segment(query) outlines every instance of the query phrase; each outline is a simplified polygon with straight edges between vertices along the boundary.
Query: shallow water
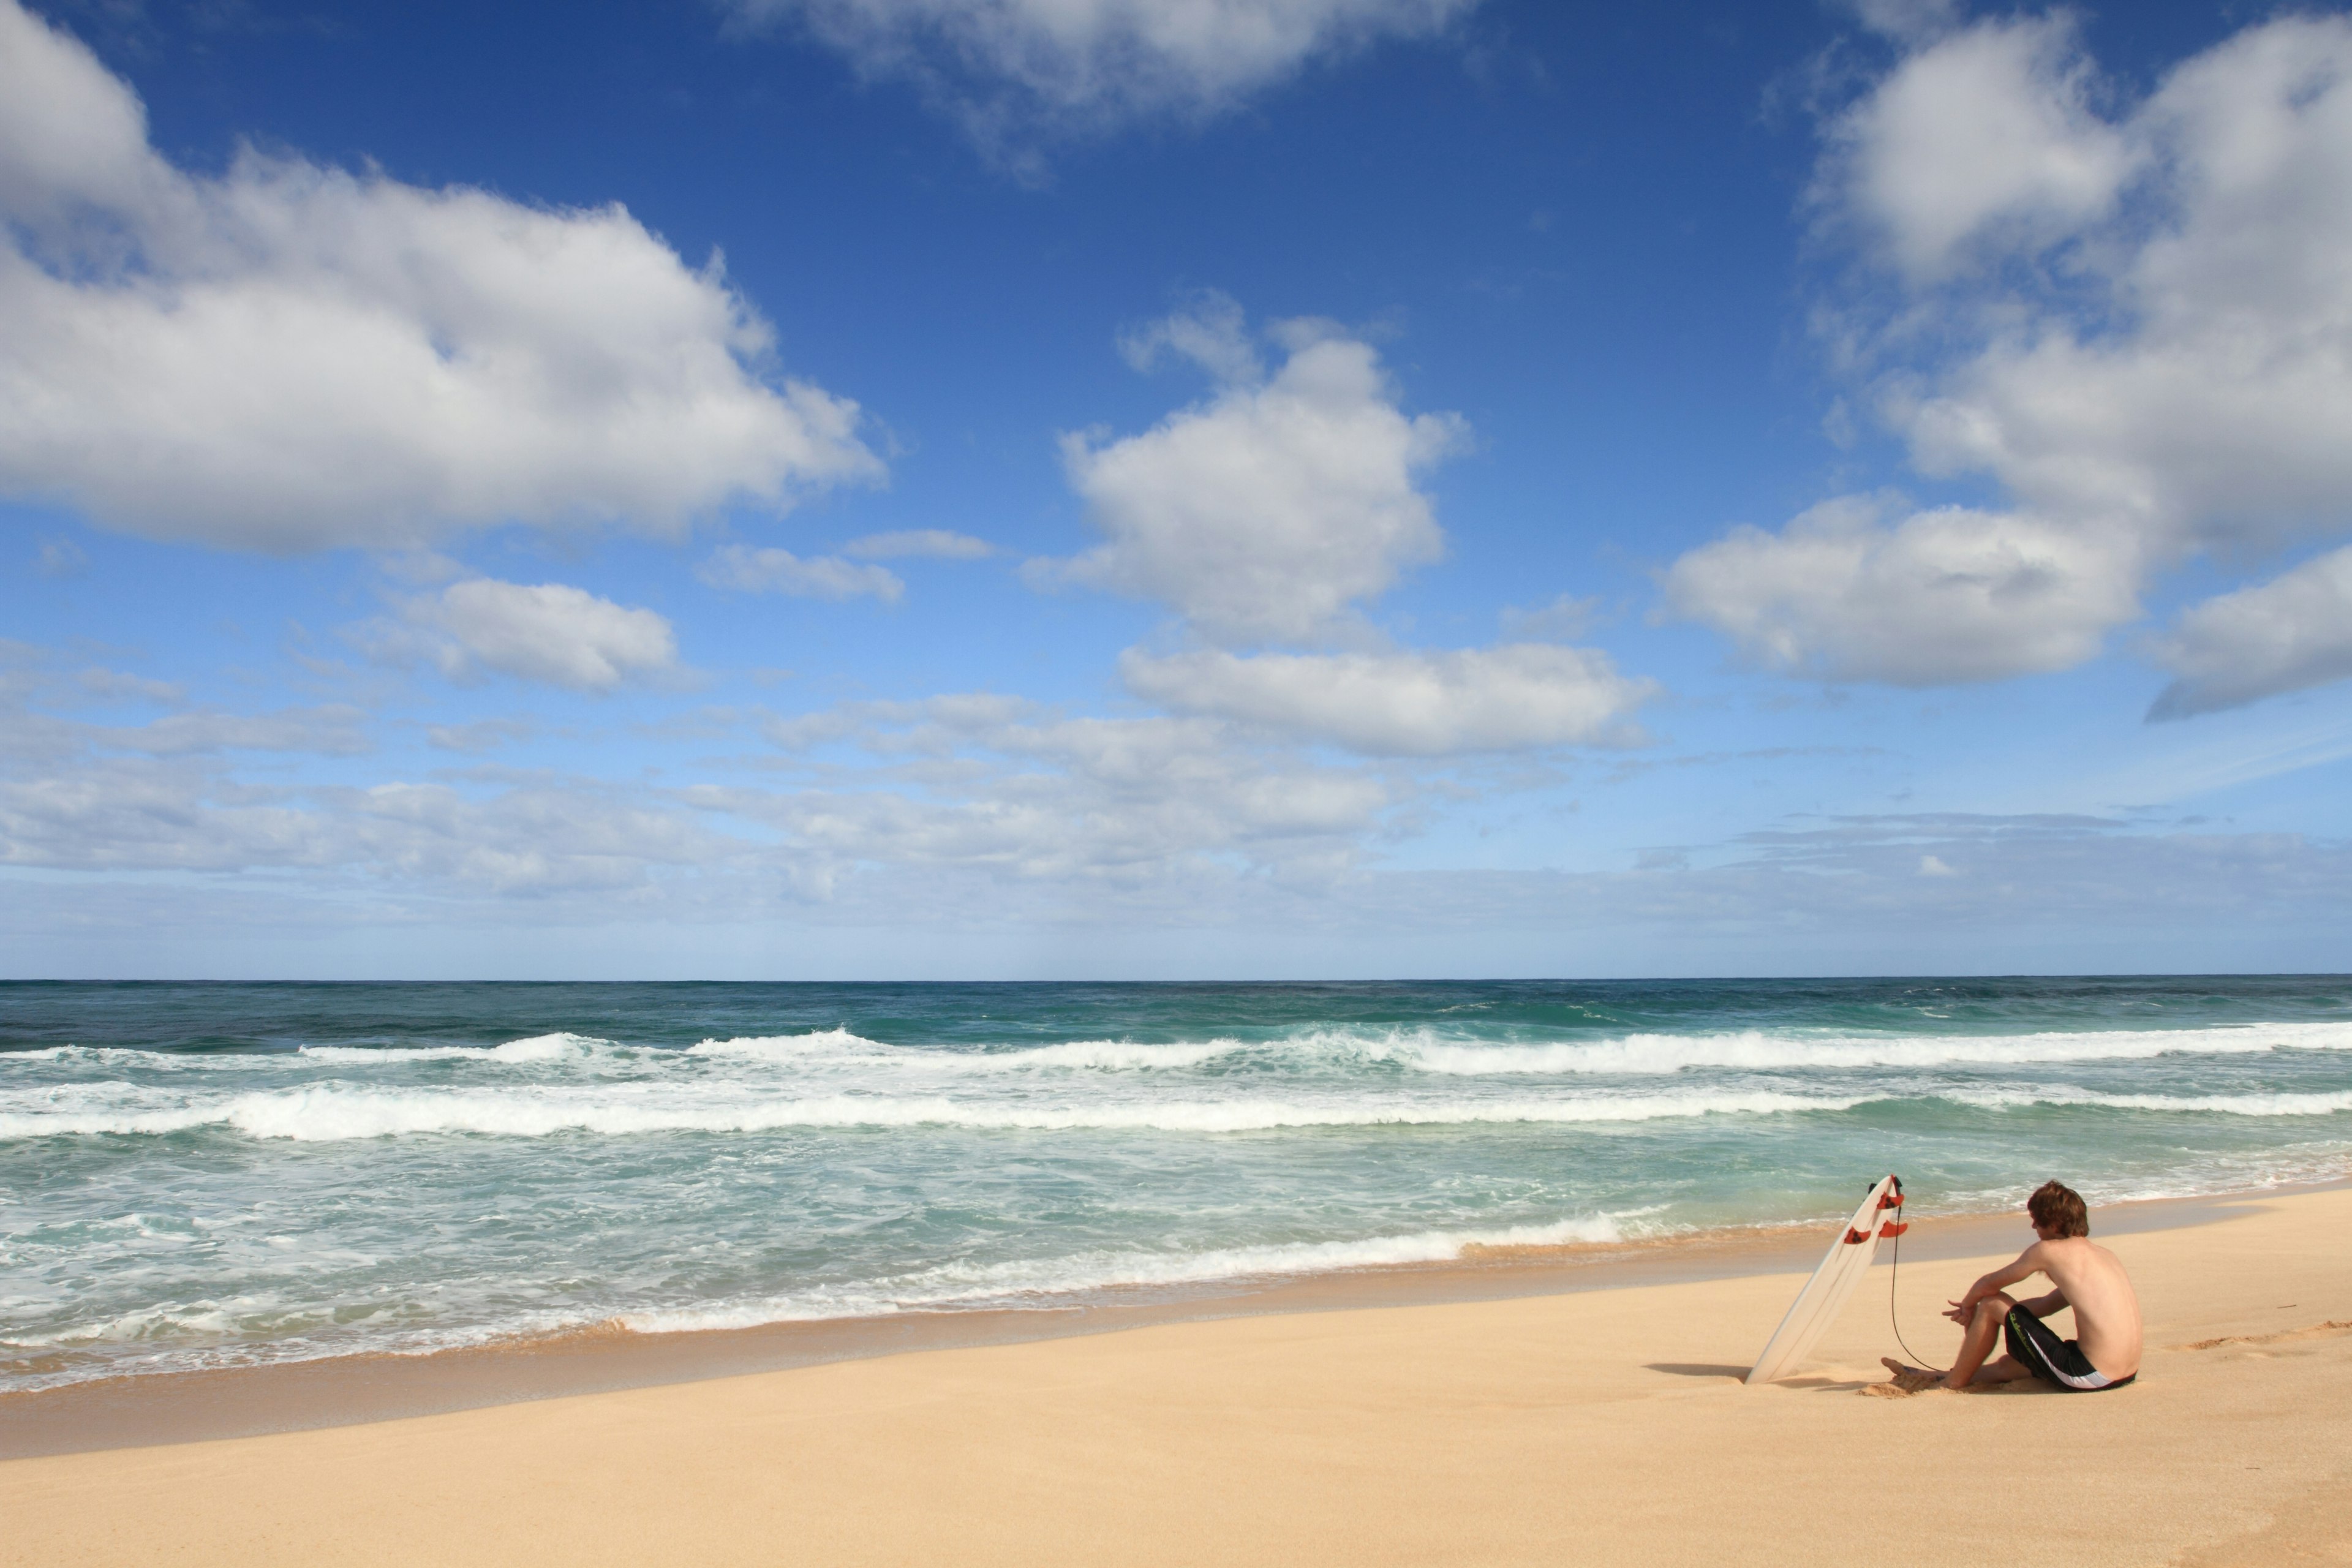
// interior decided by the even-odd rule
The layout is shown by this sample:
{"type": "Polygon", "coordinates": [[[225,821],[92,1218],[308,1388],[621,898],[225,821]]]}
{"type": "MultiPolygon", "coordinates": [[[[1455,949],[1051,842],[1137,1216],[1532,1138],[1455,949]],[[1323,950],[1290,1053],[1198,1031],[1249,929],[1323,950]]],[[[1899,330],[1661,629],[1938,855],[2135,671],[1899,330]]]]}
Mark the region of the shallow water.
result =
{"type": "Polygon", "coordinates": [[[1885,1170],[1901,1172],[1922,1213],[1995,1207],[2057,1173],[2097,1200],[2242,1189],[2352,1173],[2352,982],[2331,977],[1262,985],[0,984],[0,1389],[128,1373],[465,1343],[615,1319],[646,1331],[946,1307],[1062,1305],[1106,1289],[1454,1257],[1466,1243],[1556,1243],[1831,1217],[1885,1170]]]}

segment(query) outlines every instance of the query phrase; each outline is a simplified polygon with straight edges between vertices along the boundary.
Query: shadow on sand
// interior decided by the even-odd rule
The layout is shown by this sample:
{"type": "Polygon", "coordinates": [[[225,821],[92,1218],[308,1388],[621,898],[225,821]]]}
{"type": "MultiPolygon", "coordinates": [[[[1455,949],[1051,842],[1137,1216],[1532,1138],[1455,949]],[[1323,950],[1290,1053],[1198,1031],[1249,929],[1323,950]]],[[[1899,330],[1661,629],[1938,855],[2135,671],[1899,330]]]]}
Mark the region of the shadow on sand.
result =
{"type": "Polygon", "coordinates": [[[1750,1370],[1749,1366],[1712,1363],[1645,1363],[1646,1369],[1674,1375],[1690,1377],[1723,1377],[1738,1380],[1744,1379],[1750,1370]]]}

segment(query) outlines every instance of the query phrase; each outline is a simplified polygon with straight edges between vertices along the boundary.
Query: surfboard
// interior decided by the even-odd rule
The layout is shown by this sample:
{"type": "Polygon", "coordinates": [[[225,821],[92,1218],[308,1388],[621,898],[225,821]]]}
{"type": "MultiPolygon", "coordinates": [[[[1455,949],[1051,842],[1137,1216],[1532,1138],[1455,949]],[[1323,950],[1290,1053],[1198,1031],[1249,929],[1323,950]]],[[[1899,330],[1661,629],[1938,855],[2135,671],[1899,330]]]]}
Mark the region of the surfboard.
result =
{"type": "Polygon", "coordinates": [[[1795,1372],[1832,1322],[1870,1267],[1880,1238],[1902,1234],[1902,1196],[1900,1179],[1891,1174],[1876,1184],[1831,1245],[1827,1255],[1800,1293],[1745,1380],[1748,1385],[1768,1383],[1795,1372]]]}

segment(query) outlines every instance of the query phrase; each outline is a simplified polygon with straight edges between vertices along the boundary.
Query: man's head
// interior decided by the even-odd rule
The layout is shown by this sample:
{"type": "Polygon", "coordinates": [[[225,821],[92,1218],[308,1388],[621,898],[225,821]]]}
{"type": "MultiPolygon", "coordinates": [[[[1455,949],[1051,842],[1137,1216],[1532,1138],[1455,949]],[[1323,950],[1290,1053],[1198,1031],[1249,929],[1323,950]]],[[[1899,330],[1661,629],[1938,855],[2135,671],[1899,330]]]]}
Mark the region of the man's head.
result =
{"type": "Polygon", "coordinates": [[[2037,1232],[2046,1239],[2088,1237],[2087,1207],[2079,1194],[2055,1180],[2043,1183],[2028,1199],[2028,1213],[2037,1232]]]}

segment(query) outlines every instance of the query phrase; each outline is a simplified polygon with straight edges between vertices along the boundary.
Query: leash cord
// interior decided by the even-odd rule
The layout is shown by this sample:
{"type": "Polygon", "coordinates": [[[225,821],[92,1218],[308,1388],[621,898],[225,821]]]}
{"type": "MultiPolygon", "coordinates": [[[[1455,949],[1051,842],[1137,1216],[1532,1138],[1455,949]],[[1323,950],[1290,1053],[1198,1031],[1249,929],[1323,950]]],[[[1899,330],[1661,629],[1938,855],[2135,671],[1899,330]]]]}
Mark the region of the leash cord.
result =
{"type": "MultiPolygon", "coordinates": [[[[1913,1364],[1924,1371],[1935,1372],[1939,1375],[1948,1374],[1949,1369],[1935,1369],[1927,1366],[1921,1357],[1908,1346],[1901,1332],[1896,1307],[1896,1288],[1899,1278],[1899,1258],[1902,1230],[1898,1230],[1892,1238],[1893,1251],[1890,1262],[1890,1296],[1889,1300],[1890,1324],[1899,1345],[1913,1364]]],[[[1908,1226],[1907,1211],[1897,1210],[1905,1216],[1901,1223],[1906,1230],[1908,1226]]]]}

